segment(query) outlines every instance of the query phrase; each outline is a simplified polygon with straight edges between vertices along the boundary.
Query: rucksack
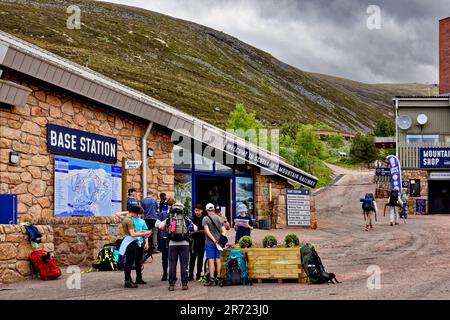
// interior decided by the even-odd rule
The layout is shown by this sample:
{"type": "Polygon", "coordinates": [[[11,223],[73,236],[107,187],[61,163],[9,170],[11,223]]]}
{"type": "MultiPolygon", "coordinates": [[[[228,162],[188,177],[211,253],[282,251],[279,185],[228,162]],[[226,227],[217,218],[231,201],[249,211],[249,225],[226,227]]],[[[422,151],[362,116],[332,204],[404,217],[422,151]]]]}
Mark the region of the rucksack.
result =
{"type": "Polygon", "coordinates": [[[333,283],[340,283],[336,278],[335,274],[326,272],[324,268],[320,258],[312,244],[306,244],[301,247],[301,260],[302,266],[312,284],[320,284],[325,283],[329,284],[329,282],[333,283]]]}
{"type": "Polygon", "coordinates": [[[118,267],[117,263],[114,258],[114,252],[115,248],[110,246],[111,245],[106,245],[98,252],[96,263],[92,264],[92,267],[100,271],[115,271],[119,270],[118,267]]]}
{"type": "Polygon", "coordinates": [[[31,253],[29,258],[31,262],[31,269],[33,274],[38,274],[42,280],[54,280],[59,278],[62,274],[61,270],[58,265],[57,259],[48,252],[44,250],[36,250],[31,253]]]}
{"type": "Polygon", "coordinates": [[[389,201],[388,205],[391,206],[399,206],[398,202],[399,196],[398,191],[396,190],[391,190],[390,194],[389,201]]]}
{"type": "Polygon", "coordinates": [[[226,266],[226,275],[225,284],[230,285],[243,285],[252,284],[249,278],[247,270],[247,264],[248,258],[239,250],[232,250],[229,254],[227,258],[225,266],[226,266]]]}
{"type": "Polygon", "coordinates": [[[170,211],[166,226],[166,231],[168,232],[168,236],[169,240],[178,241],[189,240],[189,231],[188,229],[190,221],[183,210],[176,208],[170,211]]]}
{"type": "Polygon", "coordinates": [[[368,195],[370,194],[366,194],[365,198],[361,200],[363,201],[362,206],[362,210],[364,211],[368,211],[375,210],[375,207],[373,202],[373,198],[368,195]]]}

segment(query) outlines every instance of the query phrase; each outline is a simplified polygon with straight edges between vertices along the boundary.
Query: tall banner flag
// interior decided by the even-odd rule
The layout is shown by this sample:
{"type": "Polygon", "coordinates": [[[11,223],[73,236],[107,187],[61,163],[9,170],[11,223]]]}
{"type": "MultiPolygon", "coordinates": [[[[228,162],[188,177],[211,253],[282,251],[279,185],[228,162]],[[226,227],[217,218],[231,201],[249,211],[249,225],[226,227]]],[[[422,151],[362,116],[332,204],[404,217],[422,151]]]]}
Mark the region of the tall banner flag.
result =
{"type": "Polygon", "coordinates": [[[400,163],[397,157],[392,155],[391,155],[387,157],[390,169],[390,187],[393,191],[396,187],[401,193],[402,189],[402,185],[401,170],[400,163]]]}

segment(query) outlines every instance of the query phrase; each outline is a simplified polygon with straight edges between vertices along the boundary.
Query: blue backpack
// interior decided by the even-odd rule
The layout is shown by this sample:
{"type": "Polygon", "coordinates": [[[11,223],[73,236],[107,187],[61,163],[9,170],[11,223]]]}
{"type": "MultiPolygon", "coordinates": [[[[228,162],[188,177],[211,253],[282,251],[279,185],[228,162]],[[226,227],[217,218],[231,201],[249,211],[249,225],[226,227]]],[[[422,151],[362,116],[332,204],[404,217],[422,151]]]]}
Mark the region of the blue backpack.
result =
{"type": "Polygon", "coordinates": [[[229,254],[226,261],[226,279],[225,283],[228,285],[243,285],[252,284],[249,278],[247,270],[247,257],[239,250],[232,250],[229,254]]]}

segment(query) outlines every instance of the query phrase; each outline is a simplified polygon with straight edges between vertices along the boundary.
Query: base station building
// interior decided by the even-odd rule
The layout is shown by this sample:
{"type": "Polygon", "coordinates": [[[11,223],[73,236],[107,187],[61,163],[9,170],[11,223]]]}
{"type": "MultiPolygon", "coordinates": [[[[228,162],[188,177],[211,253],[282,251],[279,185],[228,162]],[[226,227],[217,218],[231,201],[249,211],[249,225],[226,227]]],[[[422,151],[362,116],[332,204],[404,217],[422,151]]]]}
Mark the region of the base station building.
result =
{"type": "Polygon", "coordinates": [[[317,184],[317,178],[289,165],[277,156],[263,149],[245,142],[237,137],[95,72],[5,33],[0,31],[0,179],[0,282],[13,282],[29,277],[28,257],[31,247],[19,223],[28,221],[38,225],[43,232],[42,247],[56,254],[63,265],[91,263],[102,245],[120,236],[120,226],[113,220],[113,214],[124,207],[127,188],[136,188],[141,196],[149,190],[174,196],[191,210],[195,204],[212,202],[220,206],[230,221],[235,216],[237,204],[244,203],[250,208],[249,213],[257,222],[271,217],[273,228],[316,225],[314,203],[310,190],[317,184]],[[305,188],[293,189],[290,181],[305,188]]]}

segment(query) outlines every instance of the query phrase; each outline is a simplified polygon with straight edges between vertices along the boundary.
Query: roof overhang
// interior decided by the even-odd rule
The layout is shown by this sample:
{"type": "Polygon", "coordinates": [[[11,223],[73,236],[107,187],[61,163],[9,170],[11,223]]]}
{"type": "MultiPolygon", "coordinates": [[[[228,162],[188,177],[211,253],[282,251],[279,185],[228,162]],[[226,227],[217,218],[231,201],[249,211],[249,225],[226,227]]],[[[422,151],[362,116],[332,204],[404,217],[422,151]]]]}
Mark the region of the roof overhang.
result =
{"type": "MultiPolygon", "coordinates": [[[[273,164],[278,163],[277,170],[271,168],[267,168],[262,164],[248,159],[249,162],[287,179],[301,184],[307,187],[311,187],[317,183],[318,179],[286,163],[279,156],[264,149],[251,144],[232,134],[178,110],[170,106],[94,71],[90,69],[77,64],[4,32],[0,31],[0,64],[6,67],[21,73],[43,81],[121,111],[155,123],[199,141],[204,142],[212,137],[216,137],[209,143],[215,148],[230,154],[232,152],[224,150],[227,141],[232,141],[248,149],[250,153],[255,153],[262,157],[269,159],[273,164]],[[293,172],[295,176],[306,177],[315,183],[309,184],[302,182],[303,178],[299,180],[289,174],[277,171],[286,168],[293,172]]],[[[240,157],[234,153],[233,156],[240,157]]]]}

